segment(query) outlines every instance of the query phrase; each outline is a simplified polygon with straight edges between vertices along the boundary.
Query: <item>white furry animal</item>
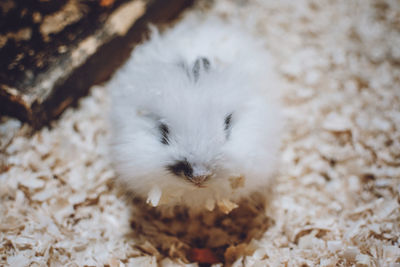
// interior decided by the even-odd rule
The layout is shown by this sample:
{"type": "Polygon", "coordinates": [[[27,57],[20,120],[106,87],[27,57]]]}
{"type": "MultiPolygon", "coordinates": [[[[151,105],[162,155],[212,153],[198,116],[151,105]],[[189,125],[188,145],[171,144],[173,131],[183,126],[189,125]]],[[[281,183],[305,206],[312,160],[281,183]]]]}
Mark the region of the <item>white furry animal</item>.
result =
{"type": "Polygon", "coordinates": [[[204,207],[211,209],[222,203],[235,207],[234,201],[256,190],[262,190],[268,183],[275,168],[279,141],[279,129],[280,119],[277,105],[276,88],[271,59],[262,44],[241,30],[239,26],[214,18],[203,19],[193,16],[187,18],[173,29],[161,35],[154,29],[150,40],[136,48],[127,63],[116,75],[111,83],[112,105],[111,117],[112,127],[112,140],[111,149],[113,161],[120,179],[133,194],[146,198],[154,206],[165,204],[204,207]]]}

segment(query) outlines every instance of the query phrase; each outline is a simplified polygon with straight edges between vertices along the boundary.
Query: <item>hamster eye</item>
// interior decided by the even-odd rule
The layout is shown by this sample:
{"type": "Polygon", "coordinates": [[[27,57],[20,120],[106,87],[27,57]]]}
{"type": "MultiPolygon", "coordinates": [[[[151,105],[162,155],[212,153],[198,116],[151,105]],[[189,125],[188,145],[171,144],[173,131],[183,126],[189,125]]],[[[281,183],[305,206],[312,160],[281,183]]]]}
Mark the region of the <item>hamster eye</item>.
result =
{"type": "Polygon", "coordinates": [[[225,127],[224,126],[225,131],[228,131],[230,129],[231,125],[232,113],[228,115],[225,117],[225,119],[224,123],[225,127]]]}
{"type": "Polygon", "coordinates": [[[225,117],[224,126],[225,133],[226,135],[226,139],[228,139],[230,134],[231,125],[232,117],[232,113],[231,113],[225,117]]]}
{"type": "Polygon", "coordinates": [[[164,123],[160,123],[158,127],[161,134],[161,143],[167,145],[169,144],[169,140],[168,136],[169,134],[169,130],[168,126],[164,123]]]}

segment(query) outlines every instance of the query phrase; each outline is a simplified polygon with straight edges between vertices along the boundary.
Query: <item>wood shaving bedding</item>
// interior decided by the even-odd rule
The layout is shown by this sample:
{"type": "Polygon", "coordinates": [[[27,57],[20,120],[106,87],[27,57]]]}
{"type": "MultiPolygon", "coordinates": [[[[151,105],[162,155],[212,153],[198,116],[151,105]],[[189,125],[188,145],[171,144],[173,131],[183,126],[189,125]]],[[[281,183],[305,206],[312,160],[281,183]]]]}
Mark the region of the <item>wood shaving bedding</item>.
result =
{"type": "MultiPolygon", "coordinates": [[[[5,117],[0,126],[0,265],[11,266],[198,266],[188,257],[193,249],[209,249],[220,261],[233,266],[400,266],[400,129],[400,26],[400,3],[392,0],[318,1],[307,0],[289,1],[234,1],[220,0],[214,8],[206,7],[208,13],[239,21],[255,34],[265,39],[267,48],[274,53],[284,86],[283,103],[287,120],[282,149],[282,166],[267,204],[263,195],[240,203],[226,215],[213,207],[219,203],[208,203],[209,211],[193,214],[179,207],[169,213],[162,213],[141,200],[129,201],[113,183],[114,174],[107,158],[108,126],[106,121],[109,104],[107,90],[101,87],[93,88],[91,95],[82,100],[78,109],[67,111],[57,123],[32,135],[28,127],[5,117]]],[[[156,191],[150,203],[158,204],[156,191]]],[[[238,179],[232,186],[241,186],[238,179]]]]}

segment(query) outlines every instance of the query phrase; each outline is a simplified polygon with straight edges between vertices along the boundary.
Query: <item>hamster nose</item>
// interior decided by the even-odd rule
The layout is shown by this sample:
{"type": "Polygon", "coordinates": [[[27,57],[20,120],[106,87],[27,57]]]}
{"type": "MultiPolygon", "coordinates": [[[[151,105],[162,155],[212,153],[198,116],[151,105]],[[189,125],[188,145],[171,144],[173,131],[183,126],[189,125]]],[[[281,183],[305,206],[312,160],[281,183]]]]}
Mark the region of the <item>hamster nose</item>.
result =
{"type": "Polygon", "coordinates": [[[190,163],[185,159],[186,160],[178,161],[177,161],[172,165],[167,166],[167,169],[174,174],[178,176],[184,176],[189,178],[193,177],[193,169],[190,163]]]}
{"type": "Polygon", "coordinates": [[[186,160],[177,161],[173,164],[172,165],[168,165],[167,168],[169,171],[177,176],[184,177],[196,185],[199,186],[203,183],[210,177],[211,177],[211,173],[206,169],[203,167],[191,164],[185,159],[186,160]]]}

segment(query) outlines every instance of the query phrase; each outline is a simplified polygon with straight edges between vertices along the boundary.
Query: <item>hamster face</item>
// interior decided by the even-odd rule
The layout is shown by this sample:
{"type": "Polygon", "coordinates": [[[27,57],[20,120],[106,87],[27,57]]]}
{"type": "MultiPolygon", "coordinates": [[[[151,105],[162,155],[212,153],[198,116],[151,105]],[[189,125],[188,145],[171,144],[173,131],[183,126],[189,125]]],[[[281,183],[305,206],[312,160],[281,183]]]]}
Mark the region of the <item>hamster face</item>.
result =
{"type": "MultiPolygon", "coordinates": [[[[228,140],[229,133],[231,129],[232,112],[227,108],[222,108],[203,96],[202,89],[200,85],[199,88],[188,88],[190,90],[194,90],[187,95],[184,103],[181,103],[182,111],[188,112],[183,116],[171,115],[165,110],[165,114],[160,114],[155,116],[157,121],[160,138],[160,142],[165,145],[164,149],[169,152],[169,156],[172,161],[164,168],[184,182],[188,182],[198,187],[204,187],[206,182],[210,179],[216,176],[218,169],[218,163],[223,157],[222,149],[228,140]]],[[[209,60],[203,57],[196,60],[191,68],[187,68],[186,64],[181,64],[183,70],[186,74],[188,80],[193,82],[192,87],[199,83],[200,75],[210,70],[210,64],[209,60]]]]}
{"type": "MultiPolygon", "coordinates": [[[[276,164],[276,155],[279,144],[279,115],[273,99],[267,92],[259,89],[266,85],[254,78],[253,71],[264,68],[255,61],[239,57],[231,64],[222,64],[218,58],[212,55],[204,56],[200,54],[192,58],[181,56],[176,51],[165,54],[160,47],[164,47],[156,37],[147,45],[138,48],[126,65],[116,76],[111,87],[112,102],[111,121],[112,127],[111,156],[119,178],[131,192],[146,199],[155,186],[161,193],[161,204],[176,205],[201,206],[210,199],[216,202],[222,199],[235,200],[267,185],[276,164]],[[233,180],[241,178],[240,183],[235,184],[233,180]]],[[[262,71],[268,76],[268,68],[262,71]]]]}

